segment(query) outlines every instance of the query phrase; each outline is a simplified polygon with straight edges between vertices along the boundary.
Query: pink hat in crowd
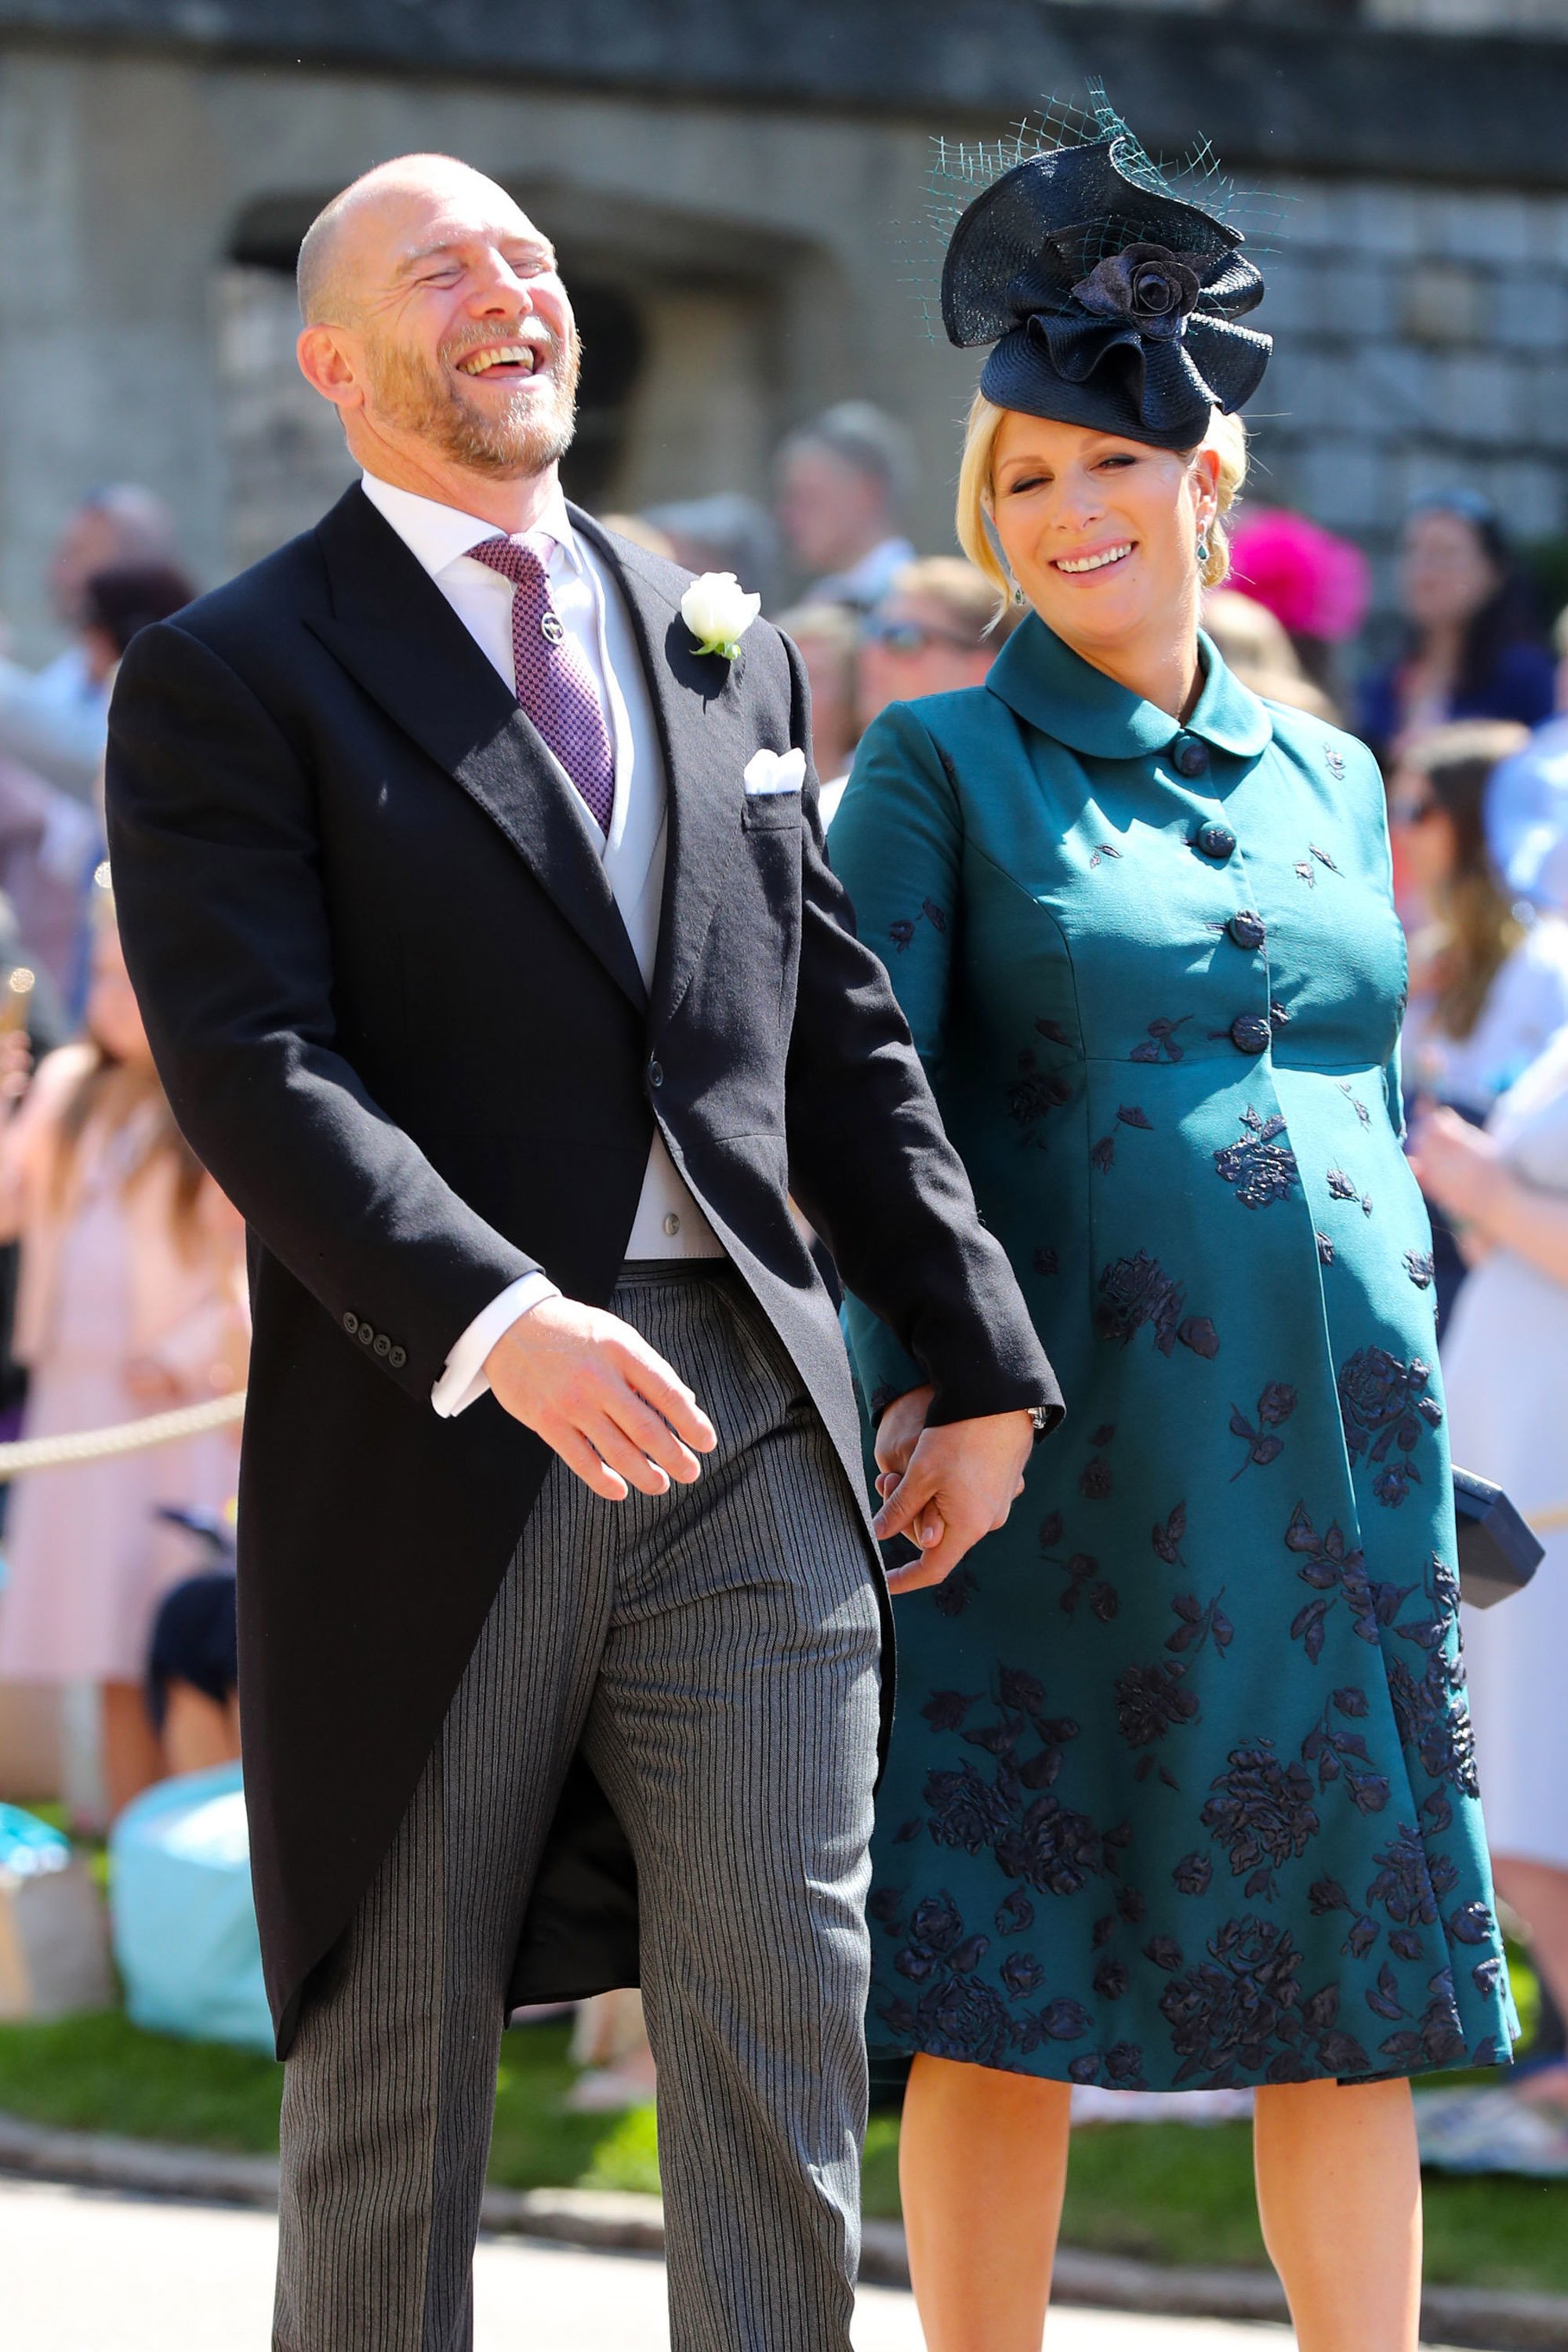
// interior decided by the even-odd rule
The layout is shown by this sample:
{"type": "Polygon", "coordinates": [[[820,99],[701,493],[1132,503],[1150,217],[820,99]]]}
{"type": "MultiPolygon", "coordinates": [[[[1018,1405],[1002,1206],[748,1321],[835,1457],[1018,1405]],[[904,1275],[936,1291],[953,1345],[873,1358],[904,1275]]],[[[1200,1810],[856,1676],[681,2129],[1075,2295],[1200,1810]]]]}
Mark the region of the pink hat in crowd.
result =
{"type": "Polygon", "coordinates": [[[1336,643],[1354,635],[1363,623],[1370,595],[1370,572],[1366,558],[1354,543],[1334,535],[1302,515],[1281,509],[1261,509],[1237,523],[1232,534],[1230,583],[1268,609],[1290,635],[1336,643]]]}

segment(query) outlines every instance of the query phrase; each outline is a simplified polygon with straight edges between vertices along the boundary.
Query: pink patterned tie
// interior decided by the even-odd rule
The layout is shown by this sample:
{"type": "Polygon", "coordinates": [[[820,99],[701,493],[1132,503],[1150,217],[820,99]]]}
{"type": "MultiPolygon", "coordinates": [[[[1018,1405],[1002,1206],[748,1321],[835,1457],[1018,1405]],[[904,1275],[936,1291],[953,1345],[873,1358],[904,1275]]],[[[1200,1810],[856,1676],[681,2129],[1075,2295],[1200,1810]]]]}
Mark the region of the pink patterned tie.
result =
{"type": "Polygon", "coordinates": [[[499,536],[476,544],[468,553],[513,583],[512,628],[515,687],[519,702],[563,767],[606,838],[613,814],[615,782],[614,756],[598,695],[582,654],[564,626],[550,597],[546,564],[556,542],[542,533],[531,542],[499,536]]]}

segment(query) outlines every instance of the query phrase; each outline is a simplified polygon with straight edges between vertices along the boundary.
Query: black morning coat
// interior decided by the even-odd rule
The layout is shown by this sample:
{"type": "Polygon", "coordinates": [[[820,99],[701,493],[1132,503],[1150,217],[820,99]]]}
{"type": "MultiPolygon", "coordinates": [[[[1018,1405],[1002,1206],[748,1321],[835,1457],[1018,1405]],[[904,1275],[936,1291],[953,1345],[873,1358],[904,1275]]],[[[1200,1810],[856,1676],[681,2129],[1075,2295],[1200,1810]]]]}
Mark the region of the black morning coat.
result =
{"type": "MultiPolygon", "coordinates": [[[[670,834],[658,963],[650,997],[563,771],[423,568],[355,486],[312,530],[132,644],[113,693],[106,782],[112,867],[126,954],[163,1080],[184,1133],[249,1223],[255,1333],[239,1488],[240,1694],[257,1911],[280,2053],[289,2047],[304,1981],[339,1937],[402,1816],[542,1481],[548,1449],[487,1396],[452,1420],[436,1414],[429,1395],[458,1335],[507,1284],[540,1266],[573,1298],[607,1303],[634,1219],[654,1125],[812,1392],[858,1497],[865,1486],[856,1411],[837,1318],[787,1202],[792,1189],[856,1292],[882,1313],[935,1383],[938,1420],[1058,1402],[1055,1383],[1003,1253],[982,1228],[880,963],[863,945],[825,858],[815,791],[748,798],[742,775],[753,752],[806,744],[809,706],[798,655],[771,626],[755,624],[732,663],[698,653],[677,608],[689,576],[573,514],[620,582],[644,660],[668,770],[670,834]]],[[[564,1998],[637,1980],[635,1876],[626,1840],[584,1766],[564,1787],[514,1972],[514,2000],[564,1998]]]]}

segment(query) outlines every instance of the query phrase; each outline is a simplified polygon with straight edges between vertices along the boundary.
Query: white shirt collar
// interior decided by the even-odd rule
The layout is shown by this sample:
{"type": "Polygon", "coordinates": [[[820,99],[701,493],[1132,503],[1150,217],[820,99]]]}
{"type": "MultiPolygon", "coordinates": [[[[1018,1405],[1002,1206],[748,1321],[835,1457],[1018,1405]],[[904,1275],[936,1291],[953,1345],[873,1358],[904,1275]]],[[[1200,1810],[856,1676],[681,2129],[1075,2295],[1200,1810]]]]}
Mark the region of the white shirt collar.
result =
{"type": "MultiPolygon", "coordinates": [[[[368,473],[362,474],[363,491],[433,579],[440,576],[480,541],[503,535],[493,523],[391,484],[368,473]]],[[[552,570],[563,562],[582,573],[584,561],[568,513],[564,493],[558,480],[531,530],[548,533],[557,545],[550,562],[552,570]]]]}

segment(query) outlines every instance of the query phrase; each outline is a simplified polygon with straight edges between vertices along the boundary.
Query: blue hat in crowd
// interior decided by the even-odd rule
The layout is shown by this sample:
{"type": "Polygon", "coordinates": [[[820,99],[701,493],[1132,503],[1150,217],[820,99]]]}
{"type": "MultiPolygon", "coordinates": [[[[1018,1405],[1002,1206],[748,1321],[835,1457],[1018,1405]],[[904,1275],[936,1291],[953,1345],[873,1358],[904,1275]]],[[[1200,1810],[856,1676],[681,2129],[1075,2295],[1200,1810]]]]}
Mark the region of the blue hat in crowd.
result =
{"type": "Polygon", "coordinates": [[[1261,272],[1240,252],[1244,236],[1223,215],[1234,194],[1208,164],[1180,196],[1099,91],[1088,126],[1099,133],[1022,155],[970,201],[952,231],[942,276],[941,313],[949,341],[961,347],[993,345],[980,381],[984,394],[999,406],[1117,433],[1162,447],[1189,448],[1204,439],[1212,408],[1238,409],[1258,386],[1271,352],[1270,337],[1235,322],[1262,299],[1261,272]]]}

